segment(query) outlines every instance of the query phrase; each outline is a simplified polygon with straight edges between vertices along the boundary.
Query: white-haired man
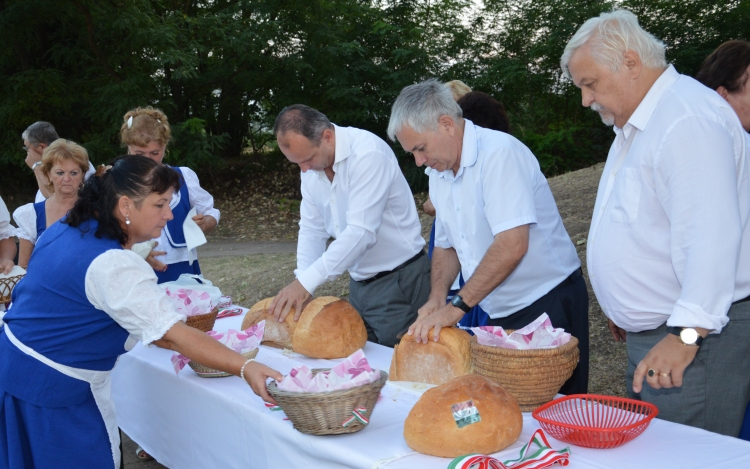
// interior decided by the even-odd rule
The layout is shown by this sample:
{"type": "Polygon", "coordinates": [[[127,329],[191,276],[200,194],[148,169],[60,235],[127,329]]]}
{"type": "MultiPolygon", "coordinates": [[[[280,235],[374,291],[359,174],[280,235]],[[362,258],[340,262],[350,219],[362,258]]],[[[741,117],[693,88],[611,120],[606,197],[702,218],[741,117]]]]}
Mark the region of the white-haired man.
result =
{"type": "Polygon", "coordinates": [[[660,417],[736,437],[742,422],[742,409],[750,396],[750,303],[744,301],[750,293],[750,188],[744,132],[734,111],[718,94],[666,64],[663,44],[640,27],[636,17],[629,11],[619,10],[588,20],[569,41],[561,60],[561,68],[582,91],[583,105],[598,112],[606,124],[613,125],[616,135],[601,179],[587,245],[588,270],[594,291],[608,319],[615,340],[626,340],[628,352],[627,384],[631,395],[658,405],[660,417]]]}
{"type": "Polygon", "coordinates": [[[433,251],[430,298],[419,311],[419,317],[409,330],[417,342],[427,343],[431,328],[436,341],[442,327],[455,325],[473,306],[478,305],[489,315],[488,325],[517,329],[527,325],[546,312],[555,327],[562,327],[578,338],[581,356],[578,366],[560,392],[567,394],[588,392],[588,296],[576,251],[564,227],[549,187],[536,159],[529,149],[509,134],[480,127],[463,118],[461,108],[454,100],[448,87],[434,79],[404,88],[394,103],[387,133],[392,140],[398,139],[405,151],[412,153],[418,166],[426,165],[432,168],[429,181],[430,195],[436,210],[435,247],[433,251]],[[446,306],[446,296],[460,269],[466,280],[465,284],[446,306]]]}
{"type": "Polygon", "coordinates": [[[413,197],[393,152],[386,142],[369,132],[356,128],[335,126],[323,113],[304,105],[292,105],[282,110],[275,121],[274,130],[281,152],[301,169],[301,188],[300,227],[298,243],[296,279],[278,293],[270,306],[270,312],[282,321],[293,306],[297,320],[317,287],[348,270],[351,276],[349,300],[365,321],[369,341],[393,347],[416,317],[418,307],[426,301],[429,291],[430,262],[423,249],[425,244],[413,197]],[[336,239],[326,248],[326,242],[331,237],[336,239]]]}

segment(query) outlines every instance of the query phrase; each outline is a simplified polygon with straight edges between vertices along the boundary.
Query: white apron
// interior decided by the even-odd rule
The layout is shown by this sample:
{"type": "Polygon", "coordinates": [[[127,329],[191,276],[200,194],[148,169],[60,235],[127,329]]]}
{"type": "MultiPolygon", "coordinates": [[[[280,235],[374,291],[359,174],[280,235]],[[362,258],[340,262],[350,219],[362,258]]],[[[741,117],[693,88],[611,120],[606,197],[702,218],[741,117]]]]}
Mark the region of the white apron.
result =
{"type": "Polygon", "coordinates": [[[112,452],[115,469],[120,469],[120,458],[121,460],[119,434],[114,405],[111,399],[111,382],[110,377],[111,371],[95,371],[75,368],[59,364],[43,356],[19,341],[12,333],[6,323],[4,327],[7,337],[19,350],[67,376],[89,383],[94,399],[104,421],[107,430],[112,452]]]}

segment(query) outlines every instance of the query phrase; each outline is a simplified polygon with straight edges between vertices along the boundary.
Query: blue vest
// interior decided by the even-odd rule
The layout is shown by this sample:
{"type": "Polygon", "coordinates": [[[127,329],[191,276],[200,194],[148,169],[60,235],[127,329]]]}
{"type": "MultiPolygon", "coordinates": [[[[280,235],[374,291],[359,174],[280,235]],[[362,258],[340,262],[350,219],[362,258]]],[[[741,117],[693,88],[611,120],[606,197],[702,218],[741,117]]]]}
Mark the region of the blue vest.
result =
{"type": "MultiPolygon", "coordinates": [[[[46,231],[44,237],[38,240],[29,263],[28,273],[17,285],[12,293],[13,304],[3,319],[21,342],[53,361],[72,367],[100,371],[112,370],[119,355],[126,352],[124,346],[129,334],[106,313],[96,308],[88,301],[85,291],[85,275],[93,260],[105,251],[122,248],[117,240],[95,237],[97,222],[93,220],[75,228],[60,222],[51,225],[46,231]]],[[[7,338],[4,333],[0,333],[0,388],[22,400],[42,407],[59,407],[79,404],[92,397],[88,383],[66,376],[18,350],[7,338]]]]}
{"type": "Polygon", "coordinates": [[[180,168],[169,166],[178,173],[180,180],[180,188],[177,203],[172,209],[173,215],[173,219],[168,222],[164,229],[165,233],[170,244],[174,248],[183,248],[187,247],[183,229],[183,224],[191,208],[189,197],[189,191],[183,175],[180,168]]]}
{"type": "Polygon", "coordinates": [[[46,228],[46,208],[45,201],[41,201],[32,205],[36,213],[36,219],[37,241],[46,228]]]}

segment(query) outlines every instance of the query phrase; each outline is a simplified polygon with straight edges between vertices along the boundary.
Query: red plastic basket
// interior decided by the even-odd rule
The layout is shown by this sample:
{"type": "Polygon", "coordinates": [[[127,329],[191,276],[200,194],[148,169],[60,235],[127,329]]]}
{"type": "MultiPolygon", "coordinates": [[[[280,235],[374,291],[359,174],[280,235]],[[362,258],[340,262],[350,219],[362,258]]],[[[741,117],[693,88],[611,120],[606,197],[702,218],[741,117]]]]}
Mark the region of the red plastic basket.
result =
{"type": "Polygon", "coordinates": [[[532,416],[539,421],[540,425],[548,434],[557,439],[575,445],[594,448],[611,448],[619,446],[633,439],[642,433],[658,413],[657,407],[652,404],[631,399],[589,394],[580,394],[559,398],[545,404],[533,411],[532,416]]]}

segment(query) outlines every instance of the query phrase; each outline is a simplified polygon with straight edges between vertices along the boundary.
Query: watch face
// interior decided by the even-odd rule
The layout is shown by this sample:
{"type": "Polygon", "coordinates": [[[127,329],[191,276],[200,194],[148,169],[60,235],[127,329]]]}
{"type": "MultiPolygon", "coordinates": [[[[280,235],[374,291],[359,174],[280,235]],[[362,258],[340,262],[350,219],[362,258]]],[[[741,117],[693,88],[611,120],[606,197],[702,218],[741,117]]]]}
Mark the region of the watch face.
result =
{"type": "Polygon", "coordinates": [[[683,343],[691,345],[696,343],[699,335],[695,329],[691,328],[684,328],[680,333],[680,337],[683,343]]]}

